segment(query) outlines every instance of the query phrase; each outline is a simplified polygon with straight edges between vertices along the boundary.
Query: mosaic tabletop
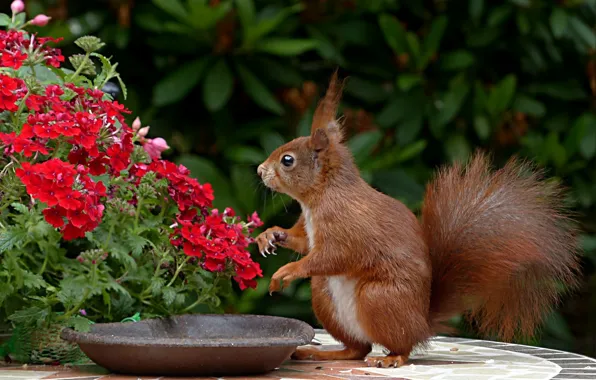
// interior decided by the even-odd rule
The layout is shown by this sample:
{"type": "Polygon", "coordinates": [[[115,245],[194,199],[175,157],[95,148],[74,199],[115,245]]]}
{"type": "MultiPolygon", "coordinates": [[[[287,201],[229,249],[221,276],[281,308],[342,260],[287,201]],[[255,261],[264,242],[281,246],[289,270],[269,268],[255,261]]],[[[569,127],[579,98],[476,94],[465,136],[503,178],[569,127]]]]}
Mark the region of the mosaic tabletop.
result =
{"type": "MultiPolygon", "coordinates": [[[[453,380],[540,379],[596,379],[596,359],[560,351],[542,348],[496,342],[445,337],[435,337],[424,351],[415,351],[407,365],[397,368],[369,368],[361,361],[289,361],[271,373],[255,377],[233,377],[238,380],[262,379],[295,380],[303,379],[386,380],[453,380]]],[[[27,366],[8,365],[0,367],[0,379],[31,380],[45,379],[62,380],[147,380],[154,379],[167,380],[167,377],[127,376],[111,374],[96,365],[85,365],[72,367],[52,366],[27,366]]],[[[340,344],[322,330],[317,330],[313,344],[325,350],[342,348],[340,344]]],[[[371,355],[384,355],[382,347],[375,347],[371,355]]]]}

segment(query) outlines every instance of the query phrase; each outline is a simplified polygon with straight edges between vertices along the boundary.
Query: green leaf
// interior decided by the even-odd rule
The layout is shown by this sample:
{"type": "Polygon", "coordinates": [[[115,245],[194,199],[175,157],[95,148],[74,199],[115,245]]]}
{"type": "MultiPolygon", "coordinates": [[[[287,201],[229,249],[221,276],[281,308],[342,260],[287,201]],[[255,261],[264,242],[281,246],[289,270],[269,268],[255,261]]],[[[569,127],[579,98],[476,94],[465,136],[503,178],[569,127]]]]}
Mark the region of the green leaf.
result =
{"type": "Polygon", "coordinates": [[[13,314],[7,318],[16,324],[23,326],[28,326],[35,325],[40,326],[49,317],[50,313],[50,308],[42,308],[35,306],[20,310],[13,314]]]}
{"type": "Polygon", "coordinates": [[[553,10],[549,19],[550,23],[551,30],[555,38],[561,38],[565,33],[567,29],[568,25],[568,18],[566,13],[564,9],[558,7],[553,10]]]}
{"type": "Polygon", "coordinates": [[[593,29],[586,25],[582,20],[572,15],[569,19],[569,27],[579,36],[586,46],[586,50],[592,50],[596,48],[596,35],[593,30],[593,29]]]}
{"type": "Polygon", "coordinates": [[[516,21],[521,35],[524,36],[528,35],[531,30],[530,20],[529,19],[526,13],[522,12],[518,12],[516,15],[516,21]]]}
{"type": "Polygon", "coordinates": [[[0,26],[7,26],[11,24],[11,18],[10,16],[6,14],[0,13],[0,26]]]}
{"type": "Polygon", "coordinates": [[[259,164],[263,162],[266,158],[261,150],[255,148],[250,146],[233,146],[226,149],[225,153],[226,157],[232,161],[237,163],[252,164],[259,164]]]}
{"type": "Polygon", "coordinates": [[[420,46],[420,42],[416,34],[412,32],[407,32],[406,35],[406,40],[409,50],[411,53],[412,57],[416,60],[420,59],[421,50],[420,46]]]}
{"type": "Polygon", "coordinates": [[[401,54],[407,52],[406,32],[401,24],[394,16],[387,14],[381,14],[379,17],[379,25],[382,31],[384,36],[387,43],[391,48],[395,54],[401,54]]]}
{"type": "Polygon", "coordinates": [[[44,288],[48,285],[46,282],[40,275],[25,271],[24,274],[24,285],[26,288],[33,289],[39,289],[44,288]]]}
{"type": "Polygon", "coordinates": [[[421,201],[424,191],[424,187],[411,177],[408,173],[401,169],[397,169],[393,170],[376,171],[373,176],[373,184],[377,186],[382,192],[388,195],[401,200],[405,203],[410,206],[421,201]]]}
{"type": "Polygon", "coordinates": [[[68,327],[72,327],[75,331],[82,332],[89,332],[91,329],[92,321],[91,321],[83,316],[77,315],[70,318],[69,318],[66,324],[68,327]]]}
{"type": "Polygon", "coordinates": [[[314,107],[310,107],[304,114],[300,121],[299,122],[297,128],[297,135],[300,136],[309,136],[311,133],[311,129],[314,113],[314,107]]]}
{"type": "Polygon", "coordinates": [[[179,0],[153,0],[153,3],[158,7],[167,13],[177,18],[177,19],[186,21],[188,18],[188,11],[179,0]]]}
{"type": "Polygon", "coordinates": [[[527,86],[526,90],[531,93],[536,95],[539,94],[547,95],[553,98],[567,101],[584,99],[588,96],[582,86],[575,80],[570,80],[566,82],[548,83],[538,83],[527,86]]]}
{"type": "Polygon", "coordinates": [[[364,78],[358,77],[351,77],[347,82],[345,90],[347,94],[348,93],[364,101],[372,104],[381,102],[387,98],[389,94],[387,90],[379,83],[376,83],[364,78]]]}
{"type": "Polygon", "coordinates": [[[360,133],[355,136],[349,140],[347,144],[357,162],[360,162],[368,157],[373,150],[381,140],[383,134],[379,131],[369,131],[360,133]]]}
{"type": "Polygon", "coordinates": [[[496,116],[507,110],[511,103],[516,89],[516,77],[512,74],[508,75],[496,85],[490,92],[488,97],[488,101],[486,105],[487,109],[491,115],[496,116]]]}
{"type": "Polygon", "coordinates": [[[209,61],[209,59],[205,57],[190,62],[183,65],[174,71],[170,73],[164,78],[158,82],[153,91],[153,104],[157,106],[163,106],[174,103],[182,99],[198,84],[209,61]]]}
{"type": "Polygon", "coordinates": [[[443,95],[441,105],[436,114],[431,118],[431,127],[437,136],[443,127],[455,118],[462,106],[464,101],[470,90],[470,88],[465,81],[452,85],[447,93],[443,95]]]}
{"type": "Polygon", "coordinates": [[[447,141],[445,145],[446,154],[452,162],[465,162],[468,158],[471,152],[471,148],[469,143],[464,136],[460,134],[456,134],[451,136],[447,141]]]}
{"type": "Polygon", "coordinates": [[[246,30],[246,34],[244,37],[243,45],[250,46],[264,36],[268,34],[280,26],[291,14],[299,12],[304,8],[303,4],[299,3],[288,7],[286,7],[276,13],[271,17],[260,21],[254,26],[246,30]]]}
{"type": "Polygon", "coordinates": [[[423,127],[424,115],[422,110],[416,110],[408,113],[407,118],[402,121],[398,126],[396,136],[397,140],[401,146],[408,144],[414,141],[418,136],[423,127]]]}
{"type": "Polygon", "coordinates": [[[116,75],[116,79],[117,79],[121,88],[122,94],[123,94],[123,98],[126,100],[128,96],[128,92],[127,88],[125,84],[121,78],[120,75],[116,75]]]}
{"type": "Polygon", "coordinates": [[[205,81],[203,85],[203,97],[206,107],[211,111],[216,111],[222,108],[229,100],[233,91],[233,76],[227,64],[224,59],[221,59],[207,72],[205,81]]]}
{"type": "Polygon", "coordinates": [[[176,298],[177,293],[175,289],[170,287],[164,287],[162,290],[162,298],[166,307],[171,306],[174,302],[176,298]]]}
{"type": "Polygon", "coordinates": [[[309,34],[309,37],[318,42],[317,43],[316,49],[319,55],[325,59],[336,63],[340,66],[344,66],[346,63],[345,59],[342,54],[341,49],[330,39],[328,35],[320,31],[312,25],[308,25],[306,28],[309,34]]]}
{"type": "Polygon", "coordinates": [[[398,164],[406,161],[418,156],[423,152],[427,145],[427,142],[424,140],[420,140],[403,147],[400,151],[395,163],[398,164]]]}
{"type": "Polygon", "coordinates": [[[447,26],[448,21],[446,16],[442,15],[434,20],[431,26],[428,34],[424,40],[422,49],[423,53],[419,63],[419,68],[423,69],[427,66],[431,59],[433,55],[437,53],[439,47],[447,26]]]}
{"type": "Polygon", "coordinates": [[[213,27],[224,17],[229,13],[232,8],[232,3],[228,2],[221,2],[217,5],[211,6],[202,0],[189,0],[188,5],[190,9],[190,14],[188,17],[188,24],[200,30],[205,30],[213,27]]]}
{"type": "Polygon", "coordinates": [[[245,165],[234,165],[231,169],[231,178],[234,189],[234,193],[239,202],[243,206],[242,210],[237,210],[237,213],[244,212],[245,214],[252,213],[257,206],[258,200],[258,195],[257,191],[258,187],[258,178],[255,170],[245,165]]]}
{"type": "Polygon", "coordinates": [[[583,130],[584,132],[579,145],[579,151],[583,157],[589,160],[593,158],[596,152],[596,118],[593,114],[588,114],[582,117],[578,122],[583,124],[583,130]]]}
{"type": "Polygon", "coordinates": [[[440,63],[442,69],[446,71],[452,71],[461,70],[466,68],[474,64],[475,60],[474,55],[469,52],[465,50],[460,50],[448,53],[441,56],[440,63]]]}
{"type": "Polygon", "coordinates": [[[476,132],[478,136],[481,140],[487,140],[490,136],[491,132],[491,128],[488,120],[485,116],[481,115],[479,115],[474,118],[474,127],[476,132]]]}
{"type": "Polygon", "coordinates": [[[530,7],[531,3],[530,0],[508,0],[512,3],[520,7],[521,7],[525,8],[530,7]]]}
{"type": "Polygon", "coordinates": [[[236,7],[238,15],[243,28],[244,37],[250,34],[249,30],[254,27],[255,19],[255,9],[253,0],[236,0],[236,7]]]}
{"type": "Polygon", "coordinates": [[[126,236],[126,242],[127,246],[135,257],[139,256],[143,253],[143,249],[151,242],[144,237],[136,234],[130,234],[126,236]]]}
{"type": "Polygon", "coordinates": [[[559,141],[559,137],[557,133],[553,131],[547,137],[545,141],[544,148],[554,165],[558,168],[563,167],[567,161],[567,153],[562,145],[559,141]]]}
{"type": "Polygon", "coordinates": [[[469,5],[468,7],[470,16],[475,23],[479,22],[482,16],[484,5],[484,0],[469,0],[469,5]]]}
{"type": "Polygon", "coordinates": [[[274,150],[283,145],[285,141],[282,135],[277,132],[272,131],[268,132],[262,134],[260,138],[261,145],[267,154],[271,154],[274,150]]]}
{"type": "Polygon", "coordinates": [[[7,228],[7,229],[0,231],[0,254],[5,252],[21,245],[26,237],[26,233],[19,229],[12,227],[7,228]]]}
{"type": "Polygon", "coordinates": [[[402,91],[406,92],[418,84],[422,82],[422,78],[420,75],[412,74],[402,74],[398,76],[397,81],[397,85],[402,91]]]}
{"type": "Polygon", "coordinates": [[[239,64],[237,66],[237,69],[239,77],[248,96],[257,104],[263,108],[279,115],[283,114],[284,110],[283,108],[274,96],[264,84],[251,72],[245,67],[239,64]]]}
{"type": "Polygon", "coordinates": [[[494,27],[498,26],[503,23],[508,19],[512,12],[512,8],[508,5],[504,5],[496,8],[491,12],[488,18],[487,23],[488,27],[494,27]]]}
{"type": "Polygon", "coordinates": [[[546,107],[540,102],[532,98],[525,95],[520,94],[516,96],[513,105],[513,109],[519,112],[537,117],[542,117],[546,112],[546,107]]]}
{"type": "Polygon", "coordinates": [[[155,297],[159,296],[161,293],[162,288],[165,286],[165,281],[163,278],[159,277],[160,278],[155,278],[151,281],[150,288],[151,294],[155,297]]]}
{"type": "Polygon", "coordinates": [[[25,205],[20,203],[14,202],[10,204],[17,212],[23,215],[29,215],[30,213],[30,212],[29,208],[25,205]]]}
{"type": "Polygon", "coordinates": [[[298,39],[276,38],[271,38],[260,41],[259,43],[255,48],[255,50],[279,56],[293,56],[301,54],[309,50],[315,49],[317,46],[317,41],[312,39],[298,39]]]}

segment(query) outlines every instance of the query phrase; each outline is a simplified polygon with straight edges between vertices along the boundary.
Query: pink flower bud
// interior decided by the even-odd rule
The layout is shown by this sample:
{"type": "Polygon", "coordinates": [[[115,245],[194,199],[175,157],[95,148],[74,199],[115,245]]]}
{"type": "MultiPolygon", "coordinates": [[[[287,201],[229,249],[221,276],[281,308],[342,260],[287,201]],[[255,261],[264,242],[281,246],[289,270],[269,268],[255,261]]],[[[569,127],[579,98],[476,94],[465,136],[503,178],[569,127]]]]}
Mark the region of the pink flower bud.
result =
{"type": "Polygon", "coordinates": [[[161,159],[161,153],[169,148],[166,142],[163,138],[157,138],[153,139],[147,139],[143,147],[152,159],[161,159]]]}
{"type": "Polygon", "coordinates": [[[227,207],[224,211],[224,216],[232,217],[235,216],[235,213],[233,209],[229,207],[227,207]]]}
{"type": "Polygon", "coordinates": [[[86,316],[87,316],[87,313],[85,309],[80,309],[79,312],[81,315],[86,316]]]}
{"type": "Polygon", "coordinates": [[[25,5],[23,1],[21,0],[14,0],[11,4],[11,9],[13,14],[17,14],[23,12],[25,8],[25,5]]]}
{"type": "Polygon", "coordinates": [[[132,124],[132,129],[135,131],[139,130],[141,127],[141,122],[139,117],[136,117],[132,124]]]}
{"type": "Polygon", "coordinates": [[[42,27],[47,25],[51,18],[51,17],[41,14],[36,16],[30,21],[30,23],[31,25],[38,26],[42,27]]]}
{"type": "Polygon", "coordinates": [[[140,130],[138,130],[137,136],[141,138],[144,138],[148,134],[150,127],[148,126],[146,127],[140,128],[140,130]]]}

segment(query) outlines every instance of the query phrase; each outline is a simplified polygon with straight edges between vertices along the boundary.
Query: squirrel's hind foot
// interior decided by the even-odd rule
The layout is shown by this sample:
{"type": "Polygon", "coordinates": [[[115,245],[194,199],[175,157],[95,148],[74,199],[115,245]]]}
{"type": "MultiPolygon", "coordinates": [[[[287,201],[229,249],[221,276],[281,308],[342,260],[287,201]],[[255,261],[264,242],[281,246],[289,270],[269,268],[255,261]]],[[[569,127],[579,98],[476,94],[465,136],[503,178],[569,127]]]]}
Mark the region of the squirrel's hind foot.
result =
{"type": "Polygon", "coordinates": [[[354,349],[356,348],[346,348],[342,350],[324,351],[316,348],[308,347],[300,347],[292,354],[291,358],[294,360],[311,360],[315,361],[330,360],[363,360],[370,351],[370,348],[354,349]]]}
{"type": "Polygon", "coordinates": [[[399,355],[391,353],[384,357],[368,357],[365,361],[368,367],[376,367],[383,368],[396,367],[394,368],[400,367],[405,364],[408,360],[408,355],[399,355]]]}

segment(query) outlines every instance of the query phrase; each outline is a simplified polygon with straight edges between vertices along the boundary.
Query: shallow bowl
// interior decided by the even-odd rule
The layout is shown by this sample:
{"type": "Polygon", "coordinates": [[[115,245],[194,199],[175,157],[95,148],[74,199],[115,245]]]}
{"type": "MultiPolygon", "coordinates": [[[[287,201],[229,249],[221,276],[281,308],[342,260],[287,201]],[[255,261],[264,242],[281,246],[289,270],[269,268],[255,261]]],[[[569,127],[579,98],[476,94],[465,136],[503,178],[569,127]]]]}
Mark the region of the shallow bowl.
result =
{"type": "Polygon", "coordinates": [[[68,328],[62,331],[61,336],[64,340],[76,342],[87,356],[97,364],[115,373],[142,375],[173,376],[215,376],[260,374],[268,372],[278,367],[287,360],[297,347],[311,342],[315,334],[313,328],[301,321],[281,317],[250,315],[218,315],[192,314],[160,319],[145,320],[138,322],[94,324],[89,333],[78,332],[68,328]]]}

